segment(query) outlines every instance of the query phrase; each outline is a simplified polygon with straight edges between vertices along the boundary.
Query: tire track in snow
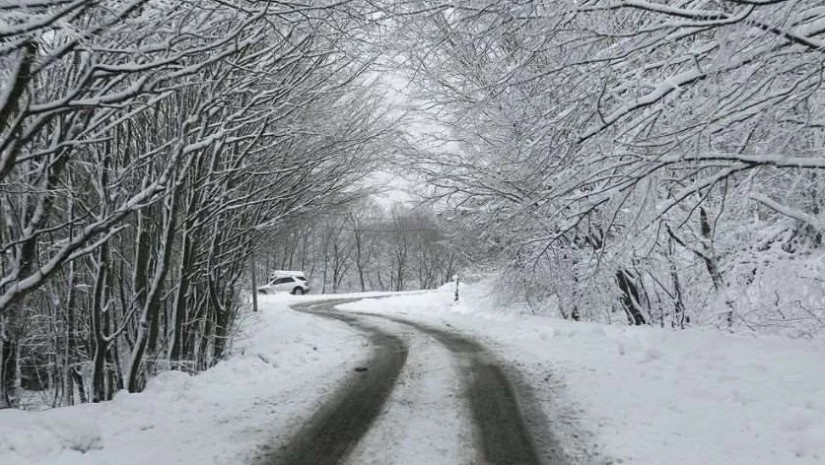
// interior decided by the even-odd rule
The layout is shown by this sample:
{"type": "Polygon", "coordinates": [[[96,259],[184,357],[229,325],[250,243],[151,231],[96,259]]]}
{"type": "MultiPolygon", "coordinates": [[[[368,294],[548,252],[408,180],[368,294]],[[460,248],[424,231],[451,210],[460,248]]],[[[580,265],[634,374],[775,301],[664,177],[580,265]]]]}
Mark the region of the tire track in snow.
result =
{"type": "Polygon", "coordinates": [[[383,319],[368,318],[369,323],[403,337],[409,348],[408,359],[384,408],[370,429],[362,438],[343,465],[473,465],[479,463],[476,456],[474,422],[460,376],[458,362],[449,350],[436,340],[412,327],[383,319]]]}
{"type": "Polygon", "coordinates": [[[333,311],[335,305],[361,299],[349,299],[297,305],[292,308],[322,317],[334,319],[350,325],[369,338],[375,347],[366,371],[355,376],[337,390],[330,400],[326,402],[278,453],[261,465],[330,465],[343,463],[361,438],[366,434],[381,411],[396,383],[407,358],[408,347],[400,337],[364,322],[364,317],[376,317],[407,326],[434,339],[450,351],[459,363],[461,378],[472,415],[476,434],[477,464],[482,465],[566,465],[568,461],[549,429],[548,424],[533,400],[531,392],[523,383],[512,384],[506,369],[479,343],[458,333],[387,315],[368,313],[348,313],[333,311]],[[542,454],[538,453],[534,437],[538,439],[542,454]],[[522,413],[521,404],[526,404],[526,411],[522,413]]]}
{"type": "Polygon", "coordinates": [[[485,465],[538,465],[542,463],[562,464],[566,463],[548,430],[544,421],[536,421],[535,417],[531,416],[534,432],[539,432],[548,451],[547,462],[542,462],[534,444],[533,437],[522,414],[518,395],[504,370],[491,354],[479,343],[469,338],[451,331],[447,331],[397,317],[371,313],[359,313],[389,320],[412,327],[440,342],[459,360],[466,391],[477,433],[477,446],[479,454],[479,463],[485,465]]]}
{"type": "Polygon", "coordinates": [[[300,311],[307,311],[316,315],[341,321],[355,328],[369,339],[373,346],[373,353],[367,364],[368,370],[354,374],[325,402],[285,445],[259,463],[263,465],[334,465],[342,462],[369,428],[382,409],[406,361],[408,350],[402,339],[363,323],[356,317],[328,311],[335,305],[345,301],[334,301],[295,306],[300,311]]]}

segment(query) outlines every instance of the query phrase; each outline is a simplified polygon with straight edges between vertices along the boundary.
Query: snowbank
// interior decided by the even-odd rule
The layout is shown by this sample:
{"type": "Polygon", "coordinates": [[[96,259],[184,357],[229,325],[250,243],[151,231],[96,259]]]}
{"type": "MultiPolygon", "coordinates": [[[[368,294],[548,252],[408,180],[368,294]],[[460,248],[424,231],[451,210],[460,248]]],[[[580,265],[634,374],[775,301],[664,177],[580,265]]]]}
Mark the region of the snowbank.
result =
{"type": "Polygon", "coordinates": [[[112,402],[82,405],[39,412],[0,410],[0,464],[18,465],[41,464],[122,464],[126,465],[159,464],[241,464],[266,446],[272,446],[279,436],[303,419],[367,353],[360,338],[344,325],[287,310],[286,303],[292,299],[266,295],[260,299],[261,313],[246,315],[240,340],[235,341],[230,358],[198,376],[177,372],[166,372],[152,379],[144,392],[139,394],[118,393],[112,402]]]}
{"type": "Polygon", "coordinates": [[[463,287],[461,304],[453,304],[450,288],[430,294],[359,302],[345,305],[346,309],[376,313],[390,312],[433,324],[446,324],[479,336],[520,368],[537,391],[549,417],[561,420],[554,424],[572,451],[584,449],[590,459],[598,448],[605,463],[615,462],[639,465],[675,463],[682,465],[820,465],[825,462],[825,348],[813,341],[728,334],[709,330],[672,331],[649,327],[610,326],[523,315],[511,309],[495,308],[494,300],[481,285],[463,287]]]}

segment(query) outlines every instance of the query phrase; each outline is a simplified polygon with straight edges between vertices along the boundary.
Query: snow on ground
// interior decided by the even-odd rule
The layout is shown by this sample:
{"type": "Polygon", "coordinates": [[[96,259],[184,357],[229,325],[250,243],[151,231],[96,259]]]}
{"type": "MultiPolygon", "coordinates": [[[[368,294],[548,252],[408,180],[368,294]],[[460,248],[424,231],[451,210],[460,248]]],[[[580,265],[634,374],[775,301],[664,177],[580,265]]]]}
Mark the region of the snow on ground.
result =
{"type": "Polygon", "coordinates": [[[345,309],[368,312],[404,314],[406,318],[442,326],[447,322],[457,329],[477,335],[505,360],[512,361],[538,391],[537,396],[571,454],[583,450],[590,464],[594,455],[602,455],[602,463],[706,465],[820,465],[825,463],[825,349],[822,342],[726,333],[703,329],[676,331],[647,327],[630,327],[571,322],[520,314],[508,308],[497,307],[481,285],[464,287],[462,304],[453,304],[451,289],[422,295],[363,301],[344,305],[345,309]]]}
{"type": "Polygon", "coordinates": [[[309,415],[319,403],[368,353],[363,339],[343,324],[291,311],[285,305],[296,298],[264,295],[260,300],[261,312],[247,315],[242,325],[243,335],[234,344],[231,357],[198,376],[175,372],[164,373],[151,380],[146,390],[138,394],[118,393],[112,402],[82,405],[39,412],[0,410],[0,465],[61,464],[69,465],[120,464],[124,465],[219,464],[248,463],[264,444],[272,444],[309,415]]]}
{"type": "MultiPolygon", "coordinates": [[[[821,341],[795,340],[694,329],[683,331],[577,323],[520,314],[516,308],[497,306],[480,284],[464,287],[462,304],[452,304],[452,290],[408,294],[347,304],[342,308],[375,313],[388,312],[433,325],[447,325],[480,338],[504,360],[513,364],[536,390],[535,395],[570,454],[584,457],[583,463],[714,465],[817,465],[825,463],[825,349],[821,341]]],[[[287,310],[292,302],[347,297],[339,295],[318,297],[262,296],[260,312],[246,317],[241,338],[233,343],[232,357],[197,377],[171,371],[153,379],[144,394],[119,393],[112,402],[35,412],[0,410],[0,464],[30,465],[41,464],[246,464],[267,444],[273,447],[308,416],[370,352],[363,338],[341,323],[287,310]]],[[[410,358],[384,412],[356,450],[351,463],[390,463],[448,465],[462,462],[470,433],[456,389],[454,370],[447,355],[421,335],[412,335],[410,358]],[[451,433],[438,436],[439,427],[451,433]]]]}

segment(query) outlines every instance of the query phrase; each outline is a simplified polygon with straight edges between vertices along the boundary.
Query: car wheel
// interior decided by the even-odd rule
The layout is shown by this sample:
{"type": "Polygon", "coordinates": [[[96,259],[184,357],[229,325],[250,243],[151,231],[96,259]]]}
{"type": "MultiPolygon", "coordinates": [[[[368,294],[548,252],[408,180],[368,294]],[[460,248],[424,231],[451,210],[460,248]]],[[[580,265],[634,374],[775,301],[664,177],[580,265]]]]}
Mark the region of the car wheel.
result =
{"type": "Polygon", "coordinates": [[[292,294],[295,295],[303,295],[304,293],[303,289],[299,287],[297,287],[293,289],[292,294]]]}

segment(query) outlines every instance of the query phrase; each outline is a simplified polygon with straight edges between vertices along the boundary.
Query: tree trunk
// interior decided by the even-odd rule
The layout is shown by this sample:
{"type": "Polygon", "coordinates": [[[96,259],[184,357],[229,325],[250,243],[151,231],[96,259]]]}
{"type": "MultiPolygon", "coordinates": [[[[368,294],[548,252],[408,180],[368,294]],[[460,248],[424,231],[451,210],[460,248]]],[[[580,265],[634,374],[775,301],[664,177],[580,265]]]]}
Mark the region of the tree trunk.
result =
{"type": "Polygon", "coordinates": [[[616,272],[617,282],[621,292],[620,300],[623,308],[627,315],[629,323],[633,325],[642,325],[646,324],[646,320],[642,312],[639,296],[638,288],[634,280],[633,274],[629,271],[621,269],[616,272]]]}
{"type": "MultiPolygon", "coordinates": [[[[704,207],[699,207],[701,235],[705,241],[703,259],[707,270],[710,275],[714,289],[717,293],[724,292],[725,286],[723,276],[718,264],[718,260],[713,245],[713,232],[708,215],[704,207]]],[[[733,306],[733,302],[726,298],[726,305],[729,309],[726,314],[726,323],[728,327],[732,327],[734,317],[733,306]]]]}
{"type": "Polygon", "coordinates": [[[257,312],[258,310],[257,282],[256,269],[256,265],[254,250],[254,246],[250,252],[251,274],[251,286],[252,302],[253,312],[257,312]]]}
{"type": "Polygon", "coordinates": [[[174,369],[179,369],[180,363],[184,356],[184,337],[187,312],[186,304],[190,281],[190,276],[189,276],[193,251],[193,247],[189,228],[187,227],[183,232],[181,241],[182,245],[182,255],[178,270],[178,287],[173,308],[173,317],[172,340],[169,355],[170,360],[174,369]]]}
{"type": "Polygon", "coordinates": [[[142,311],[137,335],[130,359],[130,365],[127,386],[129,392],[140,392],[145,384],[143,360],[149,344],[153,326],[157,325],[160,313],[161,301],[161,292],[164,280],[168,271],[175,228],[175,223],[177,211],[176,187],[171,185],[169,201],[164,209],[164,228],[160,246],[160,257],[154,271],[152,281],[147,294],[145,304],[142,311]]]}
{"type": "Polygon", "coordinates": [[[102,401],[109,400],[106,392],[105,379],[105,370],[108,347],[108,342],[106,338],[106,327],[103,316],[106,296],[106,285],[108,261],[108,246],[104,243],[99,250],[98,259],[98,268],[94,288],[92,308],[91,328],[94,340],[93,370],[92,379],[92,402],[97,403],[102,401]]]}
{"type": "MultiPolygon", "coordinates": [[[[13,315],[9,315],[0,318],[0,409],[17,407],[17,388],[19,384],[19,345],[15,329],[13,327],[12,321],[13,315]]],[[[16,311],[16,305],[10,309],[9,314],[16,311]]]]}

